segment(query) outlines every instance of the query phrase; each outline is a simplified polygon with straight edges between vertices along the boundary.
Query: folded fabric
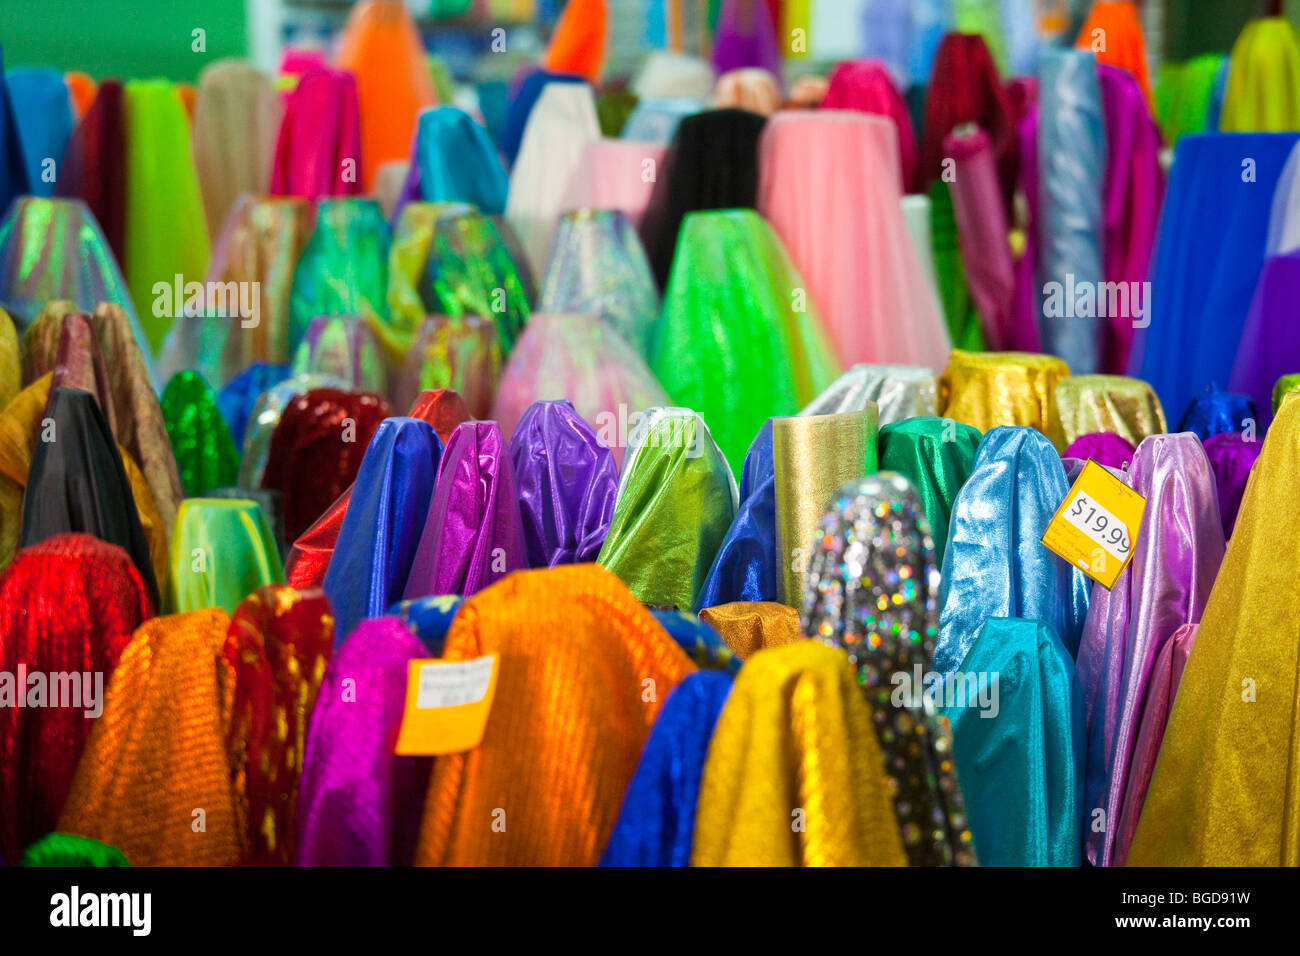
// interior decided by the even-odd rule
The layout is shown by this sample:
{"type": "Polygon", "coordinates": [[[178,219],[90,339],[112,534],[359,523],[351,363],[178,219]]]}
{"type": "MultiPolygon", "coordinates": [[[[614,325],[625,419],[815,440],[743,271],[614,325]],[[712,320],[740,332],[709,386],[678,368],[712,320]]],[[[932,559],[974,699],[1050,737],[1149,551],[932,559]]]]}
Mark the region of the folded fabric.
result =
{"type": "Polygon", "coordinates": [[[1210,436],[1204,440],[1205,452],[1214,474],[1219,508],[1225,539],[1230,538],[1232,533],[1251,471],[1260,454],[1262,443],[1258,440],[1248,440],[1246,436],[1235,430],[1210,436]]]}
{"type": "Polygon", "coordinates": [[[1229,390],[1249,397],[1264,419],[1258,424],[1262,431],[1272,419],[1272,392],[1279,378],[1300,365],[1300,336],[1296,336],[1288,318],[1300,289],[1300,251],[1268,258],[1263,264],[1241,335],[1228,384],[1229,390]]]}
{"type": "Polygon", "coordinates": [[[940,402],[945,416],[986,431],[999,426],[1028,426],[1038,429],[1060,450],[1066,444],[1056,400],[1056,384],[1071,373],[1066,363],[1055,356],[1023,353],[977,353],[954,351],[939,381],[940,402]]]}
{"type": "Polygon", "coordinates": [[[244,443],[240,459],[239,486],[261,488],[272,440],[285,408],[294,397],[315,388],[333,388],[343,386],[342,382],[321,376],[293,376],[266,389],[257,400],[248,418],[245,430],[244,443]]]}
{"type": "Polygon", "coordinates": [[[591,208],[623,212],[632,228],[640,230],[656,183],[665,170],[666,145],[603,138],[587,143],[580,162],[571,179],[562,207],[562,213],[591,208]]]}
{"type": "Polygon", "coordinates": [[[54,195],[83,201],[102,228],[113,256],[120,265],[125,259],[126,148],[125,97],[121,80],[105,79],[97,87],[92,104],[74,128],[60,163],[54,195]]]}
{"type": "Polygon", "coordinates": [[[3,72],[3,81],[8,89],[8,94],[27,171],[27,183],[31,194],[38,196],[53,196],[58,161],[63,155],[74,126],[70,93],[62,72],[48,67],[16,67],[3,72]]]}
{"type": "Polygon", "coordinates": [[[1119,0],[1100,0],[1093,4],[1078,33],[1075,44],[1078,48],[1090,50],[1100,62],[1124,70],[1133,77],[1146,103],[1151,104],[1152,94],[1148,74],[1148,59],[1137,5],[1119,0]]]}
{"type": "Polygon", "coordinates": [[[578,74],[594,84],[599,80],[605,55],[607,28],[606,0],[574,0],[566,4],[550,40],[543,62],[547,70],[578,74]]]}
{"type": "Polygon", "coordinates": [[[182,502],[171,542],[170,570],[165,605],[173,613],[218,607],[231,614],[246,596],[263,585],[283,583],[283,572],[278,550],[267,519],[256,502],[244,499],[192,498],[182,502]]]}
{"type": "Polygon", "coordinates": [[[426,202],[462,202],[472,204],[487,214],[494,215],[505,212],[508,184],[507,173],[487,130],[464,111],[454,106],[442,105],[422,111],[419,115],[410,168],[399,205],[414,198],[426,202]]]}
{"type": "Polygon", "coordinates": [[[395,407],[408,407],[422,391],[445,390],[455,392],[466,407],[465,417],[489,418],[503,363],[496,327],[492,320],[475,315],[448,316],[434,315],[425,320],[406,353],[401,372],[393,391],[395,407]]]}
{"type": "Polygon", "coordinates": [[[199,373],[187,370],[177,373],[168,383],[160,398],[160,407],[186,495],[190,497],[202,496],[209,489],[235,483],[239,469],[239,453],[218,406],[215,392],[199,373]]]}
{"type": "Polygon", "coordinates": [[[37,867],[126,867],[131,865],[121,850],[96,840],[69,834],[48,833],[25,849],[18,865],[37,867]]]}
{"type": "Polygon", "coordinates": [[[1149,384],[1138,380],[1114,375],[1069,375],[1058,380],[1055,387],[1055,403],[1066,441],[1072,443],[1081,436],[1089,433],[1106,432],[1118,435],[1136,447],[1148,436],[1168,431],[1162,405],[1149,384]]]}
{"type": "Polygon", "coordinates": [[[254,408],[263,393],[291,376],[290,366],[255,361],[226,383],[217,394],[217,406],[229,430],[236,449],[242,448],[247,427],[254,408]]]}

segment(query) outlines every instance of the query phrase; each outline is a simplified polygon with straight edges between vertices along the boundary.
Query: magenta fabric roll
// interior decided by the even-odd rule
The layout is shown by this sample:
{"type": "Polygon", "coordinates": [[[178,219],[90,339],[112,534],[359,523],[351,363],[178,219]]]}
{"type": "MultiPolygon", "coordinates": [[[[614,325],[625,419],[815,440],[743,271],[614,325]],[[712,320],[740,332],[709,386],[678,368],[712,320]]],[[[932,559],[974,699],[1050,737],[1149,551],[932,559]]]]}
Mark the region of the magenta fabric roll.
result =
{"type": "Polygon", "coordinates": [[[408,660],[432,656],[422,643],[395,617],[363,621],[343,643],[326,668],[308,729],[298,795],[298,829],[296,863],[301,866],[369,866],[410,865],[418,832],[431,760],[396,755],[392,751],[405,707],[408,660]]]}
{"type": "Polygon", "coordinates": [[[1014,302],[1014,323],[1018,338],[1033,345],[1019,345],[1019,351],[1041,351],[1039,320],[1041,313],[1041,286],[1037,271],[1038,261],[1039,171],[1037,159],[1037,144],[1039,109],[1036,103],[1031,105],[1017,127],[1021,160],[1019,166],[1019,193],[1025,197],[1024,211],[1025,221],[1016,223],[1025,233],[1024,250],[1016,264],[1016,292],[1014,302]]]}
{"type": "Polygon", "coordinates": [[[470,421],[457,426],[444,449],[434,493],[404,593],[405,600],[434,595],[471,595],[511,573],[528,567],[513,468],[501,431],[495,422],[470,421]]]}
{"type": "Polygon", "coordinates": [[[1218,493],[1218,499],[1225,539],[1230,538],[1244,493],[1251,469],[1258,458],[1262,447],[1262,440],[1248,441],[1240,431],[1218,433],[1204,440],[1204,448],[1215,476],[1218,493]]]}
{"type": "Polygon", "coordinates": [[[917,177],[918,149],[909,112],[885,65],[878,60],[857,60],[838,64],[830,73],[827,91],[821,103],[821,109],[840,109],[857,111],[886,117],[893,121],[896,130],[901,171],[901,182],[904,193],[918,192],[917,177]]]}
{"type": "Polygon", "coordinates": [[[781,56],[774,25],[766,0],[724,0],[716,25],[712,54],[712,62],[718,75],[738,68],[759,67],[770,71],[779,78],[782,74],[781,56]]]}
{"type": "Polygon", "coordinates": [[[1135,448],[1128,440],[1117,434],[1106,432],[1098,432],[1079,436],[1062,454],[1063,459],[1073,458],[1084,461],[1092,459],[1103,465],[1117,469],[1123,469],[1134,460],[1135,448]]]}
{"type": "Polygon", "coordinates": [[[1105,811],[1106,829],[1085,828],[1085,853],[1093,865],[1113,866],[1117,824],[1123,812],[1133,755],[1155,663],[1165,645],[1183,625],[1199,622],[1225,550],[1214,476],[1201,442],[1194,434],[1150,435],[1139,445],[1129,470],[1129,485],[1146,499],[1144,516],[1133,546],[1133,560],[1110,592],[1098,585],[1094,588],[1077,660],[1079,678],[1084,691],[1088,738],[1084,792],[1084,820],[1091,820],[1098,807],[1105,811]]]}
{"type": "MultiPolygon", "coordinates": [[[[1161,136],[1136,78],[1127,70],[1099,63],[1097,69],[1105,118],[1108,155],[1103,199],[1104,207],[1103,263],[1106,281],[1131,283],[1146,281],[1164,192],[1164,175],[1159,162],[1161,136]]],[[[1132,300],[1127,311],[1109,317],[1110,328],[1103,357],[1102,371],[1112,374],[1126,374],[1134,329],[1132,300]]],[[[1150,316],[1150,302],[1144,302],[1147,320],[1150,316]]]]}
{"type": "Polygon", "coordinates": [[[820,310],[843,364],[905,364],[944,368],[951,348],[948,334],[907,231],[901,208],[900,172],[895,125],[883,117],[838,110],[800,111],[781,111],[767,122],[760,139],[758,207],[777,232],[806,283],[808,295],[820,310]]]}
{"type": "Polygon", "coordinates": [[[271,178],[272,195],[292,195],[314,200],[323,196],[359,195],[361,191],[361,150],[358,101],[355,77],[347,71],[331,69],[313,69],[302,75],[287,102],[276,145],[271,178]]]}
{"type": "Polygon", "coordinates": [[[667,145],[614,139],[601,139],[587,144],[576,172],[570,181],[561,212],[568,212],[586,208],[622,211],[635,229],[640,229],[656,180],[663,170],[662,164],[667,150],[667,145]]]}

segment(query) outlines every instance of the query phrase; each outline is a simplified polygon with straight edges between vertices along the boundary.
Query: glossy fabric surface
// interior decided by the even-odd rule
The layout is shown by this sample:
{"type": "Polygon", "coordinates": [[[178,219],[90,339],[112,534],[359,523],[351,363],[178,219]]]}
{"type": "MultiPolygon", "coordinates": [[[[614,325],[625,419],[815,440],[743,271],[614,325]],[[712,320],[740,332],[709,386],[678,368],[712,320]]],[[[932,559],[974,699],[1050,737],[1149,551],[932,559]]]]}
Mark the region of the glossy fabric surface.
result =
{"type": "Polygon", "coordinates": [[[206,65],[199,77],[192,122],[194,159],[208,228],[213,241],[241,195],[263,196],[268,191],[278,120],[276,96],[268,77],[251,64],[231,58],[206,65]]]}
{"type": "Polygon", "coordinates": [[[739,508],[720,546],[696,599],[696,610],[736,601],[755,602],[775,602],[777,598],[776,501],[771,418],[761,427],[746,453],[739,485],[739,508]]]}
{"type": "Polygon", "coordinates": [[[1162,434],[1168,430],[1163,409],[1151,386],[1139,380],[1113,375],[1070,375],[1058,380],[1055,389],[1055,401],[1066,442],[1072,443],[1082,435],[1097,432],[1108,432],[1118,435],[1135,446],[1151,435],[1162,434]]]}
{"type": "Polygon", "coordinates": [[[177,372],[168,383],[160,399],[162,415],[186,495],[190,497],[200,496],[212,488],[235,483],[239,469],[239,453],[217,403],[217,397],[212,388],[198,372],[188,371],[177,372]]]}
{"type": "Polygon", "coordinates": [[[1248,396],[1264,417],[1259,424],[1264,428],[1272,420],[1272,391],[1280,378],[1300,367],[1300,338],[1291,319],[1295,303],[1300,296],[1300,251],[1270,258],[1263,264],[1238,346],[1228,386],[1232,392],[1248,396]]]}
{"type": "Polygon", "coordinates": [[[877,60],[865,59],[839,63],[830,71],[828,88],[819,108],[853,110],[884,116],[892,120],[896,129],[901,175],[900,185],[904,193],[917,192],[917,166],[919,155],[910,116],[893,79],[884,64],[877,60]]]}
{"type": "Polygon", "coordinates": [[[426,202],[454,201],[470,203],[488,214],[499,214],[505,210],[508,181],[506,171],[485,128],[460,109],[444,105],[425,110],[419,116],[413,156],[411,179],[415,180],[419,198],[426,202]]]}
{"type": "Polygon", "coordinates": [[[1293,130],[1300,126],[1300,33],[1292,22],[1280,16],[1256,18],[1245,24],[1232,47],[1219,128],[1225,131],[1277,130],[1293,130]]]}
{"type": "Polygon", "coordinates": [[[704,608],[699,613],[699,619],[716,630],[733,654],[742,661],[765,648],[780,646],[805,639],[800,630],[798,611],[790,606],[773,601],[738,601],[704,608]]]}
{"type": "Polygon", "coordinates": [[[1194,398],[1186,408],[1179,423],[1178,431],[1189,431],[1198,435],[1203,441],[1217,434],[1247,429],[1250,422],[1258,422],[1257,408],[1253,400],[1247,396],[1222,391],[1216,386],[1210,385],[1194,398]]]}
{"type": "Polygon", "coordinates": [[[292,377],[270,387],[259,396],[246,423],[244,441],[240,462],[239,485],[251,487],[261,487],[272,439],[286,407],[295,396],[320,387],[341,387],[343,382],[319,377],[292,377]]]}
{"type": "Polygon", "coordinates": [[[930,416],[939,414],[937,379],[932,369],[919,366],[857,364],[848,369],[799,412],[800,416],[834,414],[863,410],[872,402],[876,403],[880,425],[918,416],[930,416]]]}
{"type": "Polygon", "coordinates": [[[68,834],[48,833],[25,849],[18,865],[40,867],[61,866],[84,867],[125,867],[131,865],[123,853],[116,848],[92,839],[68,834]]]}
{"type": "Polygon", "coordinates": [[[54,185],[43,166],[46,158],[60,159],[73,129],[73,119],[70,92],[61,73],[49,67],[17,67],[4,71],[4,81],[7,87],[27,170],[27,182],[32,194],[40,196],[53,195],[54,185]]]}
{"type": "Polygon", "coordinates": [[[1106,432],[1082,434],[1062,452],[1062,459],[1073,459],[1083,462],[1092,459],[1105,466],[1116,469],[1123,469],[1132,461],[1135,447],[1131,442],[1121,436],[1106,432]]]}
{"type": "Polygon", "coordinates": [[[424,389],[450,389],[462,395],[474,417],[485,418],[490,416],[492,400],[500,377],[503,361],[494,322],[476,315],[432,316],[425,320],[406,354],[401,375],[394,390],[394,396],[399,408],[424,389]]]}
{"type": "Polygon", "coordinates": [[[1225,540],[1231,536],[1251,471],[1260,454],[1262,444],[1259,440],[1249,441],[1238,431],[1218,433],[1204,440],[1205,452],[1214,475],[1225,540]]]}
{"type": "Polygon", "coordinates": [[[359,194],[363,189],[362,178],[355,164],[361,149],[356,77],[346,71],[317,67],[303,73],[287,97],[276,143],[271,176],[271,193],[278,196],[297,196],[313,201],[323,197],[359,194]]]}
{"type": "Polygon", "coordinates": [[[352,389],[386,394],[388,390],[387,371],[380,343],[372,320],[357,316],[330,315],[317,317],[311,320],[293,357],[292,375],[322,375],[339,379],[352,389]]]}
{"type": "Polygon", "coordinates": [[[1023,353],[977,353],[954,351],[951,360],[941,376],[939,385],[940,401],[945,416],[975,427],[984,432],[999,426],[1029,426],[1041,431],[1059,450],[1066,444],[1055,397],[1057,383],[1071,373],[1065,362],[1055,356],[1023,353]]]}
{"type": "Polygon", "coordinates": [[[260,362],[251,364],[224,385],[217,394],[217,406],[229,430],[236,449],[242,449],[246,430],[256,404],[264,392],[291,376],[290,366],[260,362]]]}
{"type": "Polygon", "coordinates": [[[781,108],[783,101],[780,80],[776,75],[765,69],[757,67],[745,67],[732,70],[718,77],[713,96],[714,103],[717,107],[742,109],[763,116],[770,116],[781,108]]]}
{"type": "Polygon", "coordinates": [[[1274,385],[1272,393],[1272,410],[1275,415],[1286,393],[1300,389],[1300,373],[1291,373],[1280,377],[1274,385]]]}
{"type": "Polygon", "coordinates": [[[647,606],[655,620],[701,670],[718,671],[734,676],[740,669],[742,662],[730,649],[717,631],[709,624],[689,612],[647,606]]]}
{"type": "Polygon", "coordinates": [[[748,0],[723,0],[719,9],[711,57],[714,68],[720,74],[736,68],[757,67],[779,73],[781,64],[780,47],[771,15],[771,8],[765,3],[748,0]]]}
{"type": "Polygon", "coordinates": [[[422,641],[430,654],[442,655],[446,636],[457,612],[466,599],[458,595],[435,595],[416,599],[400,601],[389,607],[387,614],[397,618],[417,637],[422,641]]]}
{"type": "Polygon", "coordinates": [[[267,519],[255,501],[236,499],[195,498],[182,502],[171,544],[171,556],[166,605],[170,612],[183,612],[216,607],[231,613],[246,596],[263,585],[283,583],[283,573],[278,550],[267,519]]]}
{"type": "MultiPolygon", "coordinates": [[[[102,228],[113,255],[120,265],[125,256],[125,194],[126,158],[123,84],[119,80],[105,79],[98,85],[93,102],[74,129],[63,156],[55,189],[57,197],[81,199],[102,228]]],[[[0,196],[0,201],[7,202],[7,197],[0,196]]]]}

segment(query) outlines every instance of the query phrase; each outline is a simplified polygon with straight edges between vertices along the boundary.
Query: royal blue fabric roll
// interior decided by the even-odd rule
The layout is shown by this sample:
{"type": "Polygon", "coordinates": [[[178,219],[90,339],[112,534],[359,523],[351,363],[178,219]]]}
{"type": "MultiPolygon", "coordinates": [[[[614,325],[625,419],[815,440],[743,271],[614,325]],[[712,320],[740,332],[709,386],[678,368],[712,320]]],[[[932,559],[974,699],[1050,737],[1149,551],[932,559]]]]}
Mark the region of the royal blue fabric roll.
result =
{"type": "MultiPolygon", "coordinates": [[[[1263,434],[1254,401],[1247,396],[1223,391],[1211,384],[1189,403],[1179,423],[1177,432],[1189,431],[1194,433],[1204,441],[1216,434],[1245,430],[1250,422],[1256,422],[1256,438],[1262,442],[1263,434]]],[[[1265,401],[1265,406],[1271,409],[1271,394],[1265,401]]]]}
{"type": "Polygon", "coordinates": [[[731,676],[714,671],[698,671],[687,676],[669,693],[647,739],[638,767],[629,785],[620,814],[599,864],[603,866],[688,866],[691,854],[695,814],[703,767],[713,729],[732,686],[731,676]]]}
{"type": "Polygon", "coordinates": [[[0,45],[0,216],[6,215],[9,205],[15,197],[28,193],[27,172],[17,125],[7,85],[3,80],[3,45],[0,45]]]}
{"type": "Polygon", "coordinates": [[[29,191],[32,195],[48,197],[54,196],[57,174],[73,129],[73,118],[69,92],[62,74],[56,70],[44,67],[20,67],[9,70],[5,75],[23,154],[29,191]]]}
{"type": "Polygon", "coordinates": [[[1148,327],[1136,330],[1130,362],[1130,374],[1151,383],[1166,410],[1185,409],[1200,389],[1213,384],[1224,386],[1229,381],[1237,349],[1263,263],[1274,191],[1290,151],[1300,136],[1289,133],[1211,133],[1186,135],[1178,139],[1152,261],[1148,327]]]}
{"type": "Polygon", "coordinates": [[[242,449],[247,424],[258,399],[266,390],[288,378],[290,373],[290,365],[261,362],[255,362],[230,380],[219,392],[217,398],[218,408],[230,431],[236,447],[242,449]]]}
{"type": "Polygon", "coordinates": [[[508,166],[513,166],[520,148],[527,121],[545,86],[551,82],[578,83],[585,82],[583,78],[573,75],[540,70],[528,76],[521,85],[518,93],[511,102],[508,109],[500,144],[502,153],[508,166]]]}
{"type": "Polygon", "coordinates": [[[395,616],[423,642],[432,657],[442,657],[446,636],[458,610],[466,600],[460,595],[437,595],[402,601],[390,606],[387,612],[389,616],[395,616]]]}

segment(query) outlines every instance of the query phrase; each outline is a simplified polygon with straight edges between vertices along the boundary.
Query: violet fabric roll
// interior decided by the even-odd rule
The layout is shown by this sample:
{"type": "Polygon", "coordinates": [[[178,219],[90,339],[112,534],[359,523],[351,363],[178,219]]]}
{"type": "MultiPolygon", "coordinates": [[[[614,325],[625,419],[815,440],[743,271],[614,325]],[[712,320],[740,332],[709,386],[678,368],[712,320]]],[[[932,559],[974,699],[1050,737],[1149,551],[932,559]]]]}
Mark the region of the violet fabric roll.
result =
{"type": "Polygon", "coordinates": [[[766,0],[725,0],[718,15],[712,51],[712,64],[718,74],[745,67],[760,67],[780,76],[781,72],[781,56],[770,8],[766,0]]]}
{"type": "Polygon", "coordinates": [[[1105,466],[1117,469],[1124,469],[1133,459],[1135,448],[1129,441],[1117,434],[1108,432],[1096,432],[1082,435],[1069,445],[1062,454],[1062,459],[1075,459],[1081,461],[1092,459],[1105,466]]]}
{"type": "Polygon", "coordinates": [[[343,643],[326,667],[308,728],[298,794],[296,864],[300,866],[367,866],[410,865],[419,828],[430,765],[429,759],[394,755],[393,746],[404,711],[409,660],[429,656],[425,646],[397,618],[385,618],[363,622],[343,643]]]}
{"type": "Polygon", "coordinates": [[[1248,440],[1241,432],[1229,431],[1213,435],[1204,440],[1204,448],[1214,474],[1224,537],[1230,538],[1251,471],[1259,455],[1263,444],[1262,440],[1248,440]]]}
{"type": "Polygon", "coordinates": [[[1300,368],[1300,326],[1295,322],[1296,305],[1300,300],[1300,250],[1267,259],[1259,276],[1237,350],[1229,383],[1230,391],[1249,396],[1261,414],[1260,429],[1266,428],[1272,419],[1272,394],[1274,385],[1281,376],[1300,368]]]}
{"type": "Polygon", "coordinates": [[[509,444],[528,568],[595,562],[608,530],[617,494],[618,471],[612,454],[568,401],[538,401],[527,409],[515,429],[509,444]]]}
{"type": "Polygon", "coordinates": [[[1247,396],[1225,392],[1212,383],[1195,397],[1187,407],[1178,426],[1178,431],[1190,431],[1198,435],[1203,441],[1216,434],[1247,429],[1252,422],[1258,422],[1258,413],[1255,401],[1247,396]]]}
{"type": "Polygon", "coordinates": [[[458,426],[446,444],[433,496],[403,595],[405,599],[447,594],[472,595],[514,571],[528,567],[512,464],[500,429],[495,422],[467,422],[458,426]]]}
{"type": "Polygon", "coordinates": [[[313,69],[303,74],[288,97],[275,148],[271,176],[271,194],[299,196],[311,200],[331,196],[353,195],[362,193],[360,125],[356,79],[345,70],[313,69]]]}
{"type": "Polygon", "coordinates": [[[1141,526],[1135,538],[1131,563],[1110,591],[1095,585],[1077,657],[1079,678],[1084,691],[1088,738],[1084,794],[1085,815],[1089,820],[1101,809],[1106,828],[1086,827],[1085,856],[1096,866],[1113,865],[1116,824],[1121,817],[1130,767],[1153,668],[1163,646],[1183,624],[1199,622],[1225,550],[1213,471],[1198,438],[1190,433],[1149,436],[1138,447],[1128,472],[1129,485],[1146,499],[1141,526]]]}

